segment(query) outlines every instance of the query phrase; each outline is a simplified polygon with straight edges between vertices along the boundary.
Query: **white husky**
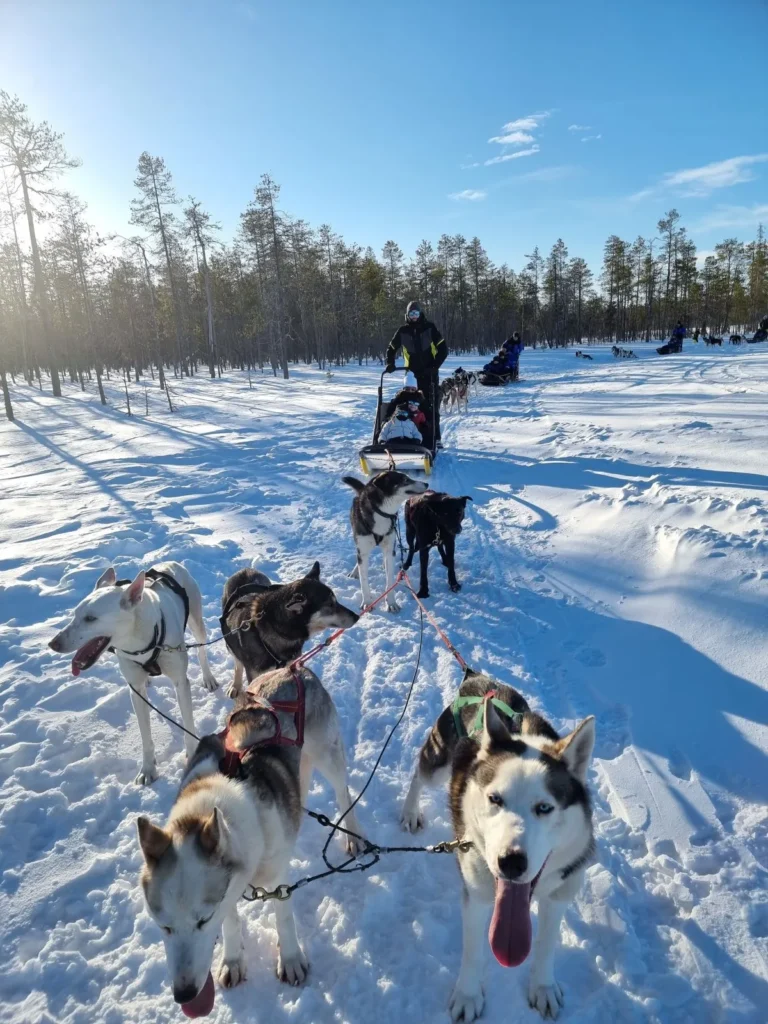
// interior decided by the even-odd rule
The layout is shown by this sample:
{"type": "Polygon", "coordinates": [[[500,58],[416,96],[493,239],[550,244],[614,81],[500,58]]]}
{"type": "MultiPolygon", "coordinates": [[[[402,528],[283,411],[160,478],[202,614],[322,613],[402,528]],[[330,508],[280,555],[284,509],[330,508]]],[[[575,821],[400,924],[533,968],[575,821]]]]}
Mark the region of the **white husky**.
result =
{"type": "MultiPolygon", "coordinates": [[[[317,767],[333,786],[340,809],[350,807],[345,758],[335,706],[318,677],[304,667],[301,671],[305,695],[305,728],[303,748],[297,745],[297,716],[283,710],[286,700],[298,700],[297,685],[290,669],[283,668],[258,676],[239,698],[228,725],[227,749],[243,754],[234,778],[221,772],[226,747],[219,736],[203,737],[182,781],[180,791],[165,827],[159,827],[143,817],[138,819],[139,838],[145,862],[141,880],[149,912],[161,929],[174,997],[187,1016],[207,1016],[214,1004],[214,986],[211,969],[215,940],[223,933],[223,960],[217,976],[221,986],[232,987],[245,979],[245,963],[237,903],[250,884],[271,890],[288,881],[291,857],[313,768],[317,767]]],[[[273,902],[278,936],[277,977],[294,986],[304,981],[309,965],[298,940],[290,900],[273,902]]],[[[359,835],[359,826],[352,810],[345,817],[344,826],[359,835]]],[[[359,842],[347,836],[346,847],[349,853],[359,852],[359,842]]]]}
{"type": "Polygon", "coordinates": [[[555,980],[553,967],[564,910],[579,889],[594,849],[590,800],[585,784],[594,744],[594,717],[586,718],[573,732],[561,739],[548,722],[530,710],[523,697],[512,688],[470,671],[461,685],[456,701],[442,713],[423,746],[403,809],[403,826],[412,831],[420,827],[419,796],[423,784],[433,784],[450,769],[450,800],[455,836],[472,844],[458,858],[464,882],[462,963],[450,1003],[452,1019],[468,1024],[482,1013],[484,997],[482,984],[485,936],[489,905],[494,907],[488,939],[495,956],[503,966],[519,966],[527,957],[532,947],[531,898],[538,902],[538,926],[529,981],[529,1003],[545,1017],[556,1018],[563,1003],[563,992],[555,980]]]}
{"type": "MultiPolygon", "coordinates": [[[[69,623],[49,643],[50,648],[59,653],[76,652],[72,662],[72,671],[75,676],[91,667],[108,648],[114,648],[124,678],[138,693],[146,697],[149,676],[163,674],[174,684],[184,727],[191,733],[195,732],[189,681],[187,676],[188,656],[184,641],[187,614],[191,632],[198,643],[205,643],[207,638],[203,617],[200,590],[191,575],[179,562],[158,563],[148,574],[141,570],[132,582],[117,580],[114,568],[110,567],[99,577],[92,592],[78,604],[69,623]]],[[[132,689],[131,698],[139,726],[143,752],[141,768],[136,778],[137,784],[149,784],[157,778],[155,750],[151,732],[150,708],[132,689]]],[[[197,648],[205,688],[212,692],[218,685],[210,669],[205,647],[197,648]]],[[[193,736],[185,735],[186,756],[191,756],[197,745],[193,736]]]]}

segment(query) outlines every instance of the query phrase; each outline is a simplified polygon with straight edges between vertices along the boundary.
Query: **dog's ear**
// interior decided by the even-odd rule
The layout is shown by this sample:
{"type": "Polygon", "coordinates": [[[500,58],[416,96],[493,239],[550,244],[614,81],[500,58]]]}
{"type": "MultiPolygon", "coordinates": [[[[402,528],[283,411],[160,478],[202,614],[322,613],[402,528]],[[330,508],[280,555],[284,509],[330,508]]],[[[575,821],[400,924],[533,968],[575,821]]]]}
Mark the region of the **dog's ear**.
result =
{"type": "Polygon", "coordinates": [[[465,506],[467,501],[473,501],[472,497],[467,495],[463,495],[460,500],[464,501],[465,506]]]}
{"type": "Polygon", "coordinates": [[[309,572],[306,574],[305,579],[309,579],[320,580],[320,573],[321,573],[319,560],[315,562],[309,572]]]}
{"type": "Polygon", "coordinates": [[[582,782],[586,782],[587,772],[590,764],[595,741],[595,716],[588,716],[571,733],[557,742],[554,746],[556,756],[562,760],[570,772],[582,782]]]}
{"type": "Polygon", "coordinates": [[[218,857],[231,867],[235,866],[234,860],[230,857],[231,843],[231,834],[226,822],[219,809],[216,805],[212,813],[203,824],[199,834],[199,842],[203,855],[209,858],[218,857]]]}
{"type": "Polygon", "coordinates": [[[484,701],[484,721],[482,737],[482,747],[484,751],[487,751],[495,745],[509,739],[509,733],[490,699],[484,701]]]}
{"type": "Polygon", "coordinates": [[[94,590],[109,586],[113,586],[116,581],[116,573],[114,567],[111,566],[106,569],[95,583],[94,590]]]}
{"type": "Polygon", "coordinates": [[[124,592],[120,601],[121,607],[125,609],[136,606],[141,600],[143,595],[145,583],[145,574],[142,569],[124,592]]]}
{"type": "Polygon", "coordinates": [[[159,861],[171,845],[171,836],[160,827],[155,825],[146,816],[140,816],[137,821],[137,828],[140,845],[147,865],[154,866],[159,861]]]}
{"type": "Polygon", "coordinates": [[[297,615],[303,612],[307,604],[307,599],[305,595],[299,592],[290,596],[285,605],[285,610],[291,615],[297,615]]]}

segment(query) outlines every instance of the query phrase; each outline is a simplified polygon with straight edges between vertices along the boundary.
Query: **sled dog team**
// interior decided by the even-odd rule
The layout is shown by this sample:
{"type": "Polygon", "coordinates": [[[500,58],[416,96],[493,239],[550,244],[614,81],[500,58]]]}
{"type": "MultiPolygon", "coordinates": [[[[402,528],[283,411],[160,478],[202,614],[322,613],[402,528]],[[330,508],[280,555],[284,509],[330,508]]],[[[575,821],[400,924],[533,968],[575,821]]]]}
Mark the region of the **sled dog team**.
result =
{"type": "MultiPolygon", "coordinates": [[[[346,761],[335,704],[315,672],[292,665],[310,637],[327,629],[348,628],[359,620],[321,580],[318,562],[301,580],[277,585],[255,569],[240,569],[225,583],[220,625],[236,667],[228,695],[235,700],[225,731],[196,740],[184,637],[187,624],[195,640],[205,688],[217,689],[207,658],[200,588],[181,564],[168,561],[124,581],[109,567],[49,646],[56,652],[73,653],[73,675],[89,669],[108,648],[115,653],[130,690],[142,740],[142,760],[136,783],[147,784],[158,778],[149,708],[144,701],[150,676],[164,674],[174,683],[183,722],[188,761],[175,802],[164,826],[139,817],[138,836],[144,860],[141,882],[148,911],[161,930],[174,998],[188,1018],[209,1015],[216,998],[211,964],[218,936],[224,948],[216,979],[224,988],[238,985],[247,975],[237,903],[251,884],[270,891],[286,881],[313,770],[317,768],[333,787],[340,814],[350,806],[346,761]]],[[[401,825],[411,833],[422,827],[421,789],[448,782],[454,835],[465,842],[457,853],[462,878],[463,953],[449,1008],[453,1021],[473,1022],[482,1012],[486,929],[491,950],[503,966],[518,966],[533,952],[527,998],[543,1017],[556,1018],[564,1000],[553,970],[564,910],[579,889],[594,849],[590,801],[586,783],[594,742],[594,717],[562,737],[514,689],[468,669],[454,702],[441,713],[423,745],[401,813],[401,825]],[[533,898],[538,904],[537,932],[533,940],[530,907],[533,898]]],[[[420,596],[428,596],[427,567],[430,547],[436,546],[455,590],[454,544],[468,499],[438,494],[402,473],[389,470],[366,482],[343,478],[355,490],[351,518],[363,607],[371,603],[367,564],[376,547],[382,550],[388,589],[395,582],[395,524],[404,503],[410,563],[417,549],[421,559],[420,596]]],[[[310,966],[297,934],[290,900],[275,900],[278,978],[294,986],[303,983],[310,966]]],[[[361,837],[364,829],[350,810],[344,826],[361,837]]],[[[348,854],[361,852],[358,838],[343,836],[348,854]]],[[[386,599],[390,613],[399,609],[392,592],[386,599]]]]}

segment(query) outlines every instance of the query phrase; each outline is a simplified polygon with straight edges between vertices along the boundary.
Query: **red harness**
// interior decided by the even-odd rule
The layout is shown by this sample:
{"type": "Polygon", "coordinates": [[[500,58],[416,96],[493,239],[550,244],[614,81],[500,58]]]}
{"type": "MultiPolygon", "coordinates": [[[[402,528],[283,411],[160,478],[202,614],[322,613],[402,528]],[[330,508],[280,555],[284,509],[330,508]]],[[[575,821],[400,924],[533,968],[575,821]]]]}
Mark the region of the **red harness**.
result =
{"type": "Polygon", "coordinates": [[[305,716],[305,688],[300,669],[293,665],[289,666],[298,691],[295,700],[270,701],[256,693],[246,691],[250,706],[267,711],[275,721],[275,735],[257,741],[242,749],[236,749],[231,744],[229,736],[229,722],[223,731],[218,734],[225,747],[225,755],[219,763],[219,770],[229,778],[239,778],[242,773],[242,761],[245,755],[256,746],[277,745],[302,747],[304,742],[305,716]],[[277,712],[293,713],[296,735],[295,739],[283,735],[277,712]]]}

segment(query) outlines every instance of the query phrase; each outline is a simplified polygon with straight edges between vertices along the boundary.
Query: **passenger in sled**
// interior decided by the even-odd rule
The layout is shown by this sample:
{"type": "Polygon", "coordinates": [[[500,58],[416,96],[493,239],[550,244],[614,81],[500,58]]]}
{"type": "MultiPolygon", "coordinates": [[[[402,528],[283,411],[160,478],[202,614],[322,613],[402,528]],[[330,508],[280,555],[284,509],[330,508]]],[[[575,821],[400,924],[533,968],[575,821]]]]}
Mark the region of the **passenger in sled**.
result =
{"type": "MultiPolygon", "coordinates": [[[[418,441],[427,447],[432,448],[431,423],[427,415],[428,406],[424,394],[418,387],[417,379],[412,371],[406,371],[402,388],[388,404],[383,415],[384,425],[394,417],[399,406],[407,405],[410,414],[410,418],[418,429],[419,433],[418,441]]],[[[383,426],[379,436],[379,441],[388,440],[383,436],[383,426]]]]}
{"type": "Polygon", "coordinates": [[[515,332],[506,340],[497,355],[483,367],[483,373],[499,378],[512,381],[517,380],[519,375],[519,360],[523,347],[519,333],[515,332]]]}

